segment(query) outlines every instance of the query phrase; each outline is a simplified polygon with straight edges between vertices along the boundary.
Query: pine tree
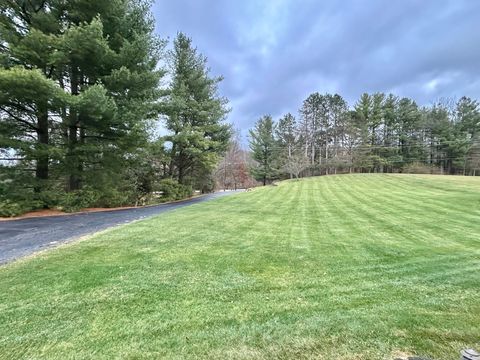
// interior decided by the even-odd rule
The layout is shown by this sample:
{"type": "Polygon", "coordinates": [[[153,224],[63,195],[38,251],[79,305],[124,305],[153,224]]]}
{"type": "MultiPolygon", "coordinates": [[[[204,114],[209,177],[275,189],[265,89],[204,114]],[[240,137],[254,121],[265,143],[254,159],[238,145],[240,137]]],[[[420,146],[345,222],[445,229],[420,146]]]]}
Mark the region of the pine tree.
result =
{"type": "Polygon", "coordinates": [[[300,110],[301,116],[302,135],[304,146],[305,156],[310,158],[310,164],[313,168],[316,164],[318,158],[319,165],[322,166],[322,148],[326,143],[327,134],[330,126],[329,122],[325,97],[317,92],[310,95],[304,101],[300,110]]]}
{"type": "Polygon", "coordinates": [[[331,119],[331,128],[327,140],[327,144],[332,143],[333,149],[329,157],[328,148],[326,150],[326,156],[332,159],[332,163],[334,167],[334,173],[337,174],[337,168],[340,164],[341,152],[341,147],[345,140],[345,130],[347,120],[348,106],[346,101],[338,94],[336,94],[327,96],[329,112],[331,119]]]}
{"type": "Polygon", "coordinates": [[[158,107],[155,103],[160,95],[157,87],[163,72],[156,69],[163,43],[153,35],[154,22],[149,12],[149,2],[141,0],[88,1],[40,0],[18,1],[0,0],[0,37],[2,49],[0,77],[5,80],[0,85],[0,126],[6,136],[0,138],[0,148],[10,149],[26,168],[35,167],[35,190],[41,193],[43,183],[50,178],[52,186],[57,186],[63,180],[67,191],[76,191],[85,186],[100,193],[112,188],[121,193],[123,169],[136,150],[146,142],[151,121],[158,117],[158,107]]]}
{"type": "Polygon", "coordinates": [[[62,125],[66,147],[66,155],[63,168],[69,177],[68,190],[75,190],[81,188],[84,182],[89,183],[87,175],[94,175],[98,184],[98,176],[108,174],[103,179],[115,176],[125,160],[124,155],[132,151],[146,141],[148,121],[156,118],[154,103],[158,97],[157,87],[163,72],[156,69],[162,42],[153,35],[154,23],[149,14],[148,4],[142,1],[117,0],[110,3],[106,1],[94,2],[84,1],[61,3],[63,15],[71,24],[62,35],[59,50],[56,56],[56,64],[63,74],[64,85],[77,101],[68,109],[62,125]]]}
{"type": "Polygon", "coordinates": [[[164,105],[167,114],[166,127],[171,133],[164,139],[171,143],[170,155],[171,159],[170,167],[170,175],[178,180],[182,184],[202,186],[211,175],[218,161],[220,155],[226,151],[231,133],[230,126],[224,122],[228,109],[226,108],[227,100],[218,95],[218,84],[223,78],[210,76],[206,58],[197,52],[197,49],[192,46],[192,40],[180,32],[174,42],[174,48],[170,54],[172,81],[170,86],[168,99],[164,105]]]}
{"type": "MultiPolygon", "coordinates": [[[[2,51],[0,59],[0,88],[0,124],[3,135],[0,139],[0,148],[9,148],[21,162],[26,171],[33,165],[36,180],[33,184],[35,192],[39,193],[49,177],[50,137],[52,122],[50,115],[58,115],[60,102],[66,101],[53,80],[52,52],[57,44],[56,34],[58,27],[54,19],[54,15],[45,11],[51,1],[21,1],[15,2],[4,0],[0,2],[0,46],[2,51]]],[[[26,184],[25,192],[29,192],[26,184]]]]}
{"type": "Polygon", "coordinates": [[[399,135],[399,151],[402,161],[401,166],[415,162],[423,162],[426,156],[422,144],[421,123],[422,119],[421,114],[417,105],[413,100],[407,98],[403,98],[398,102],[397,113],[397,120],[399,135]]]}
{"type": "MultiPolygon", "coordinates": [[[[281,162],[285,165],[299,150],[298,132],[296,128],[297,125],[295,117],[289,113],[283,117],[279,120],[278,125],[276,130],[276,134],[278,141],[279,152],[281,160],[281,162]]],[[[291,179],[293,177],[293,173],[291,172],[289,173],[291,179]]]]}
{"type": "Polygon", "coordinates": [[[459,137],[465,137],[465,146],[460,148],[460,153],[464,158],[464,166],[463,175],[467,174],[467,168],[471,169],[474,174],[478,168],[480,151],[479,153],[480,139],[480,105],[477,101],[467,97],[462,97],[457,103],[455,112],[456,122],[455,126],[459,137]]]}
{"type": "Polygon", "coordinates": [[[470,139],[477,139],[477,136],[480,135],[480,105],[477,101],[467,97],[462,97],[458,102],[456,106],[455,115],[460,128],[468,137],[470,139]]]}
{"type": "Polygon", "coordinates": [[[270,181],[274,179],[278,176],[278,156],[277,141],[275,137],[276,125],[270,115],[265,115],[257,121],[253,129],[249,131],[250,137],[249,141],[253,159],[257,162],[257,166],[252,168],[252,173],[255,178],[263,183],[264,186],[270,181]]]}
{"type": "Polygon", "coordinates": [[[383,120],[382,127],[383,131],[382,138],[382,145],[378,154],[385,159],[385,172],[393,171],[393,168],[401,162],[398,154],[398,150],[397,146],[398,142],[398,129],[397,116],[398,98],[392,94],[389,94],[385,99],[383,105],[383,120]]]}

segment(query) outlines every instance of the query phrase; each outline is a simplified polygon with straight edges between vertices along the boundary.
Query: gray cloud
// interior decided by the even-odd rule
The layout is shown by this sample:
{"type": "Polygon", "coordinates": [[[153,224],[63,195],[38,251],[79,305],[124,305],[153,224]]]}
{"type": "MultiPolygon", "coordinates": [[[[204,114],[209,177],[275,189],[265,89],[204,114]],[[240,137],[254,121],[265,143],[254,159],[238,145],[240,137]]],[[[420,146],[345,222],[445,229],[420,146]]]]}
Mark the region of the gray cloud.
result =
{"type": "Polygon", "coordinates": [[[248,0],[182,0],[172,1],[160,0],[154,6],[158,34],[172,39],[179,30],[189,35],[202,53],[208,57],[213,74],[222,74],[225,78],[220,91],[230,99],[233,110],[229,117],[235,126],[244,130],[250,127],[257,118],[268,112],[277,118],[286,112],[296,113],[303,99],[311,92],[339,92],[353,105],[362,92],[393,92],[398,95],[412,97],[420,104],[427,104],[441,97],[457,97],[465,95],[480,99],[480,0],[395,0],[391,1],[377,0],[318,0],[272,0],[268,1],[248,0]]]}

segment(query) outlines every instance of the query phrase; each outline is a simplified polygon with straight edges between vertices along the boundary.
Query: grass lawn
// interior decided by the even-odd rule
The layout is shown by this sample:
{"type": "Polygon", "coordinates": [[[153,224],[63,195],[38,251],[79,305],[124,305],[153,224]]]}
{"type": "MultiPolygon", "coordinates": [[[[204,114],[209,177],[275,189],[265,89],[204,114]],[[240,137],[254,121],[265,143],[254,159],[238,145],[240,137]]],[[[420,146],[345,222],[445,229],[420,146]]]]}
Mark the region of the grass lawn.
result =
{"type": "Polygon", "coordinates": [[[89,238],[0,268],[0,359],[113,359],[163,358],[254,359],[390,359],[414,354],[435,359],[458,359],[461,347],[480,347],[480,178],[409,175],[341,175],[284,182],[276,187],[267,187],[178,210],[158,217],[113,229],[89,238]]]}

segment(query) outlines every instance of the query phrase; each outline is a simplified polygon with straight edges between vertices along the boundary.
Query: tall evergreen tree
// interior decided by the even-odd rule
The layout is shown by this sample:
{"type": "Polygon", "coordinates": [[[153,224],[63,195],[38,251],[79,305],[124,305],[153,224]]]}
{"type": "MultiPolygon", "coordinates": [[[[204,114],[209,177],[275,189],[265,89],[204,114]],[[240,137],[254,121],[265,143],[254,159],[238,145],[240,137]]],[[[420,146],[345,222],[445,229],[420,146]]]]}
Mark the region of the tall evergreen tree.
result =
{"type": "Polygon", "coordinates": [[[35,191],[40,192],[49,178],[55,187],[61,179],[65,181],[67,191],[74,191],[86,186],[101,193],[102,189],[119,188],[123,184],[117,181],[134,151],[146,141],[149,122],[157,118],[158,83],[163,72],[156,69],[163,43],[153,35],[154,23],[149,11],[149,1],[140,0],[86,1],[42,0],[16,1],[0,0],[0,41],[2,49],[0,76],[4,81],[0,85],[0,126],[6,135],[0,138],[0,148],[6,149],[20,160],[16,167],[35,168],[35,191]]]}
{"type": "Polygon", "coordinates": [[[87,1],[69,2],[59,2],[63,17],[71,23],[62,35],[59,51],[56,56],[57,67],[64,75],[63,84],[73,97],[78,99],[68,110],[63,122],[64,143],[66,144],[66,155],[63,169],[69,177],[68,190],[80,189],[86,173],[84,169],[88,168],[90,174],[95,173],[96,183],[99,175],[108,173],[108,177],[114,176],[122,166],[126,154],[131,152],[146,140],[146,128],[148,121],[157,118],[154,103],[159,96],[157,88],[162,72],[156,69],[163,43],[154,35],[154,21],[150,15],[148,2],[137,0],[116,0],[112,2],[102,1],[92,3],[87,1]],[[103,100],[92,103],[95,98],[103,100]]]}
{"type": "Polygon", "coordinates": [[[305,156],[309,158],[312,171],[318,163],[320,169],[323,165],[322,161],[323,155],[327,152],[326,148],[328,143],[328,139],[330,134],[331,120],[329,115],[328,98],[326,95],[322,95],[317,92],[308,96],[304,101],[300,110],[301,118],[301,124],[302,130],[301,134],[304,145],[305,156]]]}
{"type": "Polygon", "coordinates": [[[456,106],[455,113],[456,119],[459,127],[461,131],[465,133],[469,139],[474,140],[478,140],[478,136],[480,135],[480,105],[477,101],[467,97],[462,97],[458,102],[456,106]]]}
{"type": "Polygon", "coordinates": [[[58,113],[59,99],[65,100],[52,78],[53,78],[52,53],[55,49],[57,44],[56,34],[60,28],[53,13],[46,13],[46,8],[52,5],[51,1],[13,1],[1,0],[0,5],[0,41],[1,45],[0,70],[1,81],[0,116],[0,125],[4,135],[0,139],[0,147],[12,150],[28,171],[33,165],[36,179],[34,186],[36,193],[40,192],[42,187],[49,176],[50,136],[52,121],[49,115],[53,113],[58,113]]]}
{"type": "MultiPolygon", "coordinates": [[[[293,167],[288,165],[295,162],[298,156],[302,155],[302,160],[306,159],[303,152],[301,150],[301,145],[297,128],[297,122],[295,118],[292,114],[288,113],[279,120],[276,130],[276,135],[278,143],[279,156],[283,169],[293,169],[293,167]]],[[[291,179],[294,175],[294,171],[288,171],[291,179]]]]}
{"type": "Polygon", "coordinates": [[[218,96],[218,85],[222,78],[210,76],[206,58],[198,53],[197,49],[192,46],[192,40],[180,32],[174,42],[174,49],[170,53],[172,80],[169,90],[169,95],[165,107],[167,115],[166,128],[171,132],[165,139],[171,143],[170,156],[171,154],[170,175],[177,179],[179,183],[193,185],[210,176],[221,154],[226,151],[231,133],[230,125],[225,123],[225,117],[228,112],[226,99],[218,96]]]}
{"type": "Polygon", "coordinates": [[[385,171],[389,172],[393,171],[394,167],[398,165],[400,161],[397,145],[398,143],[398,127],[397,116],[398,98],[392,94],[389,94],[385,99],[383,103],[383,119],[382,128],[383,132],[381,136],[382,140],[381,145],[379,148],[379,155],[385,159],[385,171]]]}
{"type": "MultiPolygon", "coordinates": [[[[331,119],[331,129],[328,134],[327,141],[327,145],[331,143],[333,148],[330,155],[327,147],[326,151],[326,158],[331,159],[335,174],[337,171],[337,167],[342,164],[340,160],[341,156],[341,147],[345,140],[345,130],[347,119],[348,106],[346,101],[338,94],[336,94],[327,96],[329,112],[331,119]]],[[[327,168],[327,174],[328,172],[328,166],[327,168]]]]}
{"type": "Polygon", "coordinates": [[[275,179],[278,175],[278,151],[277,142],[275,137],[276,125],[270,115],[265,115],[257,121],[253,129],[249,130],[250,138],[249,136],[250,147],[252,154],[252,158],[257,162],[257,166],[253,167],[251,171],[253,175],[257,180],[262,181],[264,186],[270,181],[275,179]]]}
{"type": "Polygon", "coordinates": [[[399,153],[402,159],[403,164],[407,164],[413,162],[420,162],[424,161],[424,156],[425,156],[422,142],[421,125],[421,114],[417,105],[413,100],[406,98],[401,98],[398,104],[397,113],[399,137],[399,153]]]}
{"type": "Polygon", "coordinates": [[[463,173],[467,174],[467,168],[470,167],[473,172],[476,173],[480,162],[480,105],[477,101],[467,97],[462,97],[457,103],[455,112],[456,122],[455,126],[459,137],[465,137],[465,147],[459,149],[464,159],[464,169],[463,173]]]}

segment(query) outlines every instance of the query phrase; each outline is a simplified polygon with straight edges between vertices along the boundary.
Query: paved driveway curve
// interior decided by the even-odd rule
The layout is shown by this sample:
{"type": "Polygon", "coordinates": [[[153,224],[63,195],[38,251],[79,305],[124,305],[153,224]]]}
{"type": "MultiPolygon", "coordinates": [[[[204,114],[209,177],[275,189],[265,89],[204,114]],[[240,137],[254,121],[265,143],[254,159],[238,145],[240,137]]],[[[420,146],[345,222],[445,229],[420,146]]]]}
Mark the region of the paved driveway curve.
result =
{"type": "Polygon", "coordinates": [[[114,226],[156,215],[165,212],[228,195],[235,192],[209,194],[179,202],[146,207],[97,212],[75,214],[71,215],[31,218],[0,222],[0,264],[8,262],[46,248],[55,246],[81,236],[94,233],[114,226]]]}

